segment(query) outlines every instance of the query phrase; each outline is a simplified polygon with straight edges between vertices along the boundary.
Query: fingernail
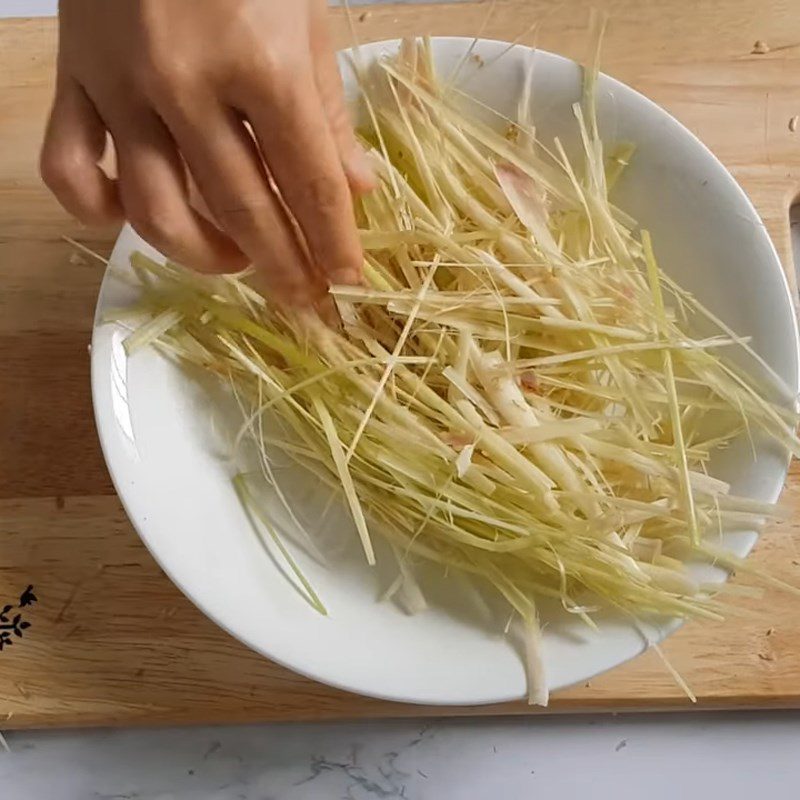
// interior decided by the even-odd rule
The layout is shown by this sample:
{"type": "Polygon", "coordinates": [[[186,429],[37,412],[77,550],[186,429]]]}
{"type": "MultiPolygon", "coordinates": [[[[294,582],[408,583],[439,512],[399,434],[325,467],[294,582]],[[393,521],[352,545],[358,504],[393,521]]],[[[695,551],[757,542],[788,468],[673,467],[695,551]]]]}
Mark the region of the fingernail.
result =
{"type": "Polygon", "coordinates": [[[285,304],[291,307],[300,307],[309,305],[310,299],[307,287],[297,284],[286,284],[275,286],[272,292],[272,299],[279,304],[285,304]]]}
{"type": "Polygon", "coordinates": [[[329,281],[331,285],[348,285],[359,284],[361,277],[359,271],[355,269],[345,268],[333,271],[329,276],[329,281]]]}
{"type": "Polygon", "coordinates": [[[377,184],[377,180],[370,156],[360,147],[360,146],[356,146],[346,164],[346,168],[352,189],[357,192],[366,192],[375,188],[377,184]]]}

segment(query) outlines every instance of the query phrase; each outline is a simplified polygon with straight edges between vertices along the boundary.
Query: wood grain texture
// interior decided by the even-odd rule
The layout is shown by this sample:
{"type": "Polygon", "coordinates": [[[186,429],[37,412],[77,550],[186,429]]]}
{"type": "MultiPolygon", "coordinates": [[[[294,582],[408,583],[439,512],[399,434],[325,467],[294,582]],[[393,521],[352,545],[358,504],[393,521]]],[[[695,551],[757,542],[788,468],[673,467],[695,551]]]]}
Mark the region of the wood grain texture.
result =
{"type": "MultiPolygon", "coordinates": [[[[89,395],[87,346],[101,270],[92,263],[75,263],[60,236],[69,235],[107,252],[116,231],[83,229],[61,211],[39,183],[35,161],[52,86],[56,37],[54,20],[38,19],[0,22],[0,604],[13,601],[28,584],[34,584],[40,602],[24,611],[32,625],[16,643],[0,652],[0,727],[138,723],[185,723],[459,713],[528,713],[523,703],[480,709],[435,709],[378,702],[329,689],[297,676],[248,651],[202,616],[161,573],[132,529],[114,493],[96,439],[89,395]]],[[[789,131],[789,119],[800,112],[800,19],[795,2],[740,0],[675,0],[662,4],[622,0],[592,0],[612,16],[603,56],[604,70],[651,96],[693,130],[730,168],[757,206],[792,277],[787,210],[800,184],[800,134],[789,131]],[[772,49],[762,56],[750,53],[757,39],[772,49]]],[[[800,707],[800,599],[770,589],[761,600],[741,600],[741,610],[720,625],[690,624],[668,641],[664,651],[699,696],[699,707],[800,707]]],[[[653,652],[553,699],[552,710],[685,708],[689,704],[653,652]]],[[[510,41],[538,21],[538,44],[579,59],[585,50],[589,1],[499,0],[483,35],[510,41]]],[[[486,18],[487,4],[359,9],[353,20],[362,41],[412,34],[477,34],[486,18]]],[[[800,517],[771,527],[758,544],[752,563],[776,576],[800,585],[800,517]]],[[[800,511],[800,470],[793,469],[785,498],[788,508],[800,511]]],[[[350,42],[345,20],[339,14],[334,21],[339,45],[350,42]]]]}

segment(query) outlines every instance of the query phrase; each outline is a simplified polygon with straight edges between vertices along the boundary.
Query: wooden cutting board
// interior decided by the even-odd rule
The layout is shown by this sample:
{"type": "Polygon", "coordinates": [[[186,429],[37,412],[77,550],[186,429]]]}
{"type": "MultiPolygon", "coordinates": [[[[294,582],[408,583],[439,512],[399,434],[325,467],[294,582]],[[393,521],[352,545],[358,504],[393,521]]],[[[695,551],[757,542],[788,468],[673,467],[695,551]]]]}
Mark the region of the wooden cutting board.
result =
{"type": "MultiPolygon", "coordinates": [[[[0,22],[0,612],[8,604],[0,629],[13,644],[0,650],[0,727],[138,723],[188,723],[460,713],[521,713],[529,710],[523,703],[480,709],[421,708],[371,700],[332,690],[290,673],[244,648],[195,609],[160,571],[133,531],[114,492],[97,443],[90,402],[88,344],[100,272],[96,264],[77,261],[60,237],[66,234],[108,252],[116,231],[82,229],[50,200],[37,178],[37,152],[51,90],[57,36],[53,19],[0,22]]],[[[637,0],[591,0],[612,15],[603,55],[604,70],[653,97],[703,139],[735,174],[757,206],[792,277],[787,210],[800,182],[800,132],[790,131],[790,119],[800,112],[800,17],[795,0],[671,0],[665,3],[642,3],[637,0]]],[[[763,599],[744,601],[746,612],[721,625],[691,624],[669,640],[665,652],[699,697],[698,707],[800,707],[800,598],[768,590],[763,599]]],[[[538,45],[580,59],[585,51],[589,3],[557,0],[499,0],[487,20],[489,4],[389,7],[354,10],[355,26],[362,41],[414,34],[474,34],[533,43],[530,26],[539,21],[538,45]]],[[[689,704],[653,652],[553,699],[551,710],[689,708],[689,704]]],[[[753,562],[775,576],[800,585],[800,514],[797,519],[771,527],[758,545],[753,562]]],[[[800,470],[794,468],[785,497],[790,508],[800,513],[800,470]]],[[[350,39],[342,14],[336,14],[336,39],[344,47],[350,39]]]]}

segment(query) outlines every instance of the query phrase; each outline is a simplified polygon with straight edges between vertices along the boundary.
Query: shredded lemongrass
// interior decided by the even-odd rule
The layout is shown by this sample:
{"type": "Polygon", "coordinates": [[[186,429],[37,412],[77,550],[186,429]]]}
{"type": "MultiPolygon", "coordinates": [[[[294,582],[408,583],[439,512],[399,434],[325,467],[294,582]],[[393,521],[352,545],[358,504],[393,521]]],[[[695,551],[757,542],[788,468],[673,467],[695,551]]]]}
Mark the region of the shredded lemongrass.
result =
{"type": "MultiPolygon", "coordinates": [[[[427,603],[413,566],[423,562],[466,577],[507,603],[497,630],[522,629],[531,702],[548,702],[539,614],[547,623],[546,599],[595,630],[597,612],[612,608],[638,619],[665,617],[720,619],[726,607],[686,566],[696,560],[749,571],[720,545],[720,532],[740,526],[759,527],[777,512],[771,504],[732,495],[728,484],[713,476],[713,456],[743,432],[800,454],[792,397],[765,397],[761,387],[783,384],[749,345],[660,270],[649,238],[608,194],[635,155],[634,143],[612,143],[605,155],[594,108],[597,56],[587,70],[583,105],[574,108],[581,157],[570,159],[558,140],[549,148],[535,136],[535,104],[522,97],[517,121],[494,114],[495,126],[477,120],[464,93],[437,80],[429,42],[408,40],[397,55],[368,66],[356,59],[369,125],[359,133],[377,170],[379,188],[355,201],[364,254],[364,285],[331,287],[342,321],[335,331],[307,312],[301,315],[264,301],[248,282],[251,276],[204,277],[136,253],[131,266],[141,285],[141,303],[119,313],[128,325],[140,313],[148,320],[127,338],[129,353],[152,343],[168,356],[217,375],[238,401],[242,415],[233,439],[259,453],[261,478],[288,504],[269,454],[284,453],[344,499],[368,563],[375,563],[374,537],[384,539],[398,558],[399,574],[384,594],[411,612],[423,612],[427,603]],[[754,365],[750,376],[726,360],[728,350],[744,352],[754,365]]],[[[310,604],[325,611],[256,494],[240,477],[235,485],[250,516],[267,530],[310,604]]]]}
{"type": "Polygon", "coordinates": [[[253,517],[265,527],[271,539],[295,576],[296,576],[306,594],[306,599],[312,607],[323,615],[327,615],[327,611],[324,605],[300,569],[283,542],[268,517],[258,503],[255,502],[244,475],[240,474],[233,479],[234,487],[245,511],[253,517]]]}

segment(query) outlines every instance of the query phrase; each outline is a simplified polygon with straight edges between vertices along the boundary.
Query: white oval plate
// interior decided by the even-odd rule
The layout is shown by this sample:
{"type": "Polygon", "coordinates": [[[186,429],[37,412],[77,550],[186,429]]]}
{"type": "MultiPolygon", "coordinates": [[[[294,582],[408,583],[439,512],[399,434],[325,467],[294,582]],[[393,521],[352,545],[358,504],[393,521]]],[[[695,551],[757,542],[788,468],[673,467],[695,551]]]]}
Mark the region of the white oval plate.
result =
{"type": "MultiPolygon", "coordinates": [[[[329,617],[318,616],[301,598],[256,537],[229,482],[236,469],[216,452],[208,398],[180,370],[149,349],[127,359],[121,344],[126,332],[116,325],[96,323],[92,354],[92,389],[100,439],[117,491],[137,531],[166,573],[211,619],[256,651],[311,678],[358,693],[405,702],[432,704],[483,704],[518,699],[526,693],[525,673],[515,644],[487,625],[476,611],[462,608],[456,580],[440,581],[442,596],[429,611],[411,618],[378,597],[392,578],[390,562],[370,572],[356,544],[326,569],[294,547],[296,558],[329,609],[329,617]]],[[[600,79],[598,100],[601,130],[606,141],[626,139],[637,143],[636,157],[615,191],[615,201],[651,231],[661,265],[742,335],[750,335],[756,349],[795,392],[798,382],[797,330],[789,290],[775,250],[751,203],[723,166],[691,133],[654,103],[605,75],[600,79]]],[[[551,691],[579,682],[632,658],[647,646],[640,631],[620,619],[609,616],[595,635],[579,622],[554,615],[544,633],[544,658],[551,691]]],[[[569,150],[575,147],[576,130],[570,104],[580,99],[581,74],[577,64],[544,51],[534,54],[533,100],[537,132],[544,142],[559,134],[569,150]]],[[[521,89],[527,48],[516,46],[495,61],[508,45],[483,39],[474,49],[485,65],[468,59],[457,83],[462,89],[511,117],[521,89]]],[[[786,475],[786,455],[760,440],[755,461],[745,441],[729,449],[714,465],[715,474],[731,481],[736,492],[774,502],[786,475]]],[[[448,75],[461,60],[471,39],[434,39],[434,54],[442,75],[448,75]]],[[[99,295],[97,315],[132,301],[131,290],[109,273],[99,295]]],[[[133,249],[151,250],[126,226],[117,242],[111,262],[125,266],[133,249]]],[[[356,540],[345,511],[337,506],[320,535],[356,540]]],[[[730,533],[726,542],[737,553],[746,555],[756,538],[753,532],[730,533]]],[[[304,508],[315,495],[314,484],[297,475],[292,484],[304,508]]],[[[397,41],[361,47],[365,59],[397,50],[397,41]]],[[[673,621],[648,634],[658,639],[678,626],[673,621]]],[[[345,68],[346,91],[355,97],[354,81],[345,68]]]]}

